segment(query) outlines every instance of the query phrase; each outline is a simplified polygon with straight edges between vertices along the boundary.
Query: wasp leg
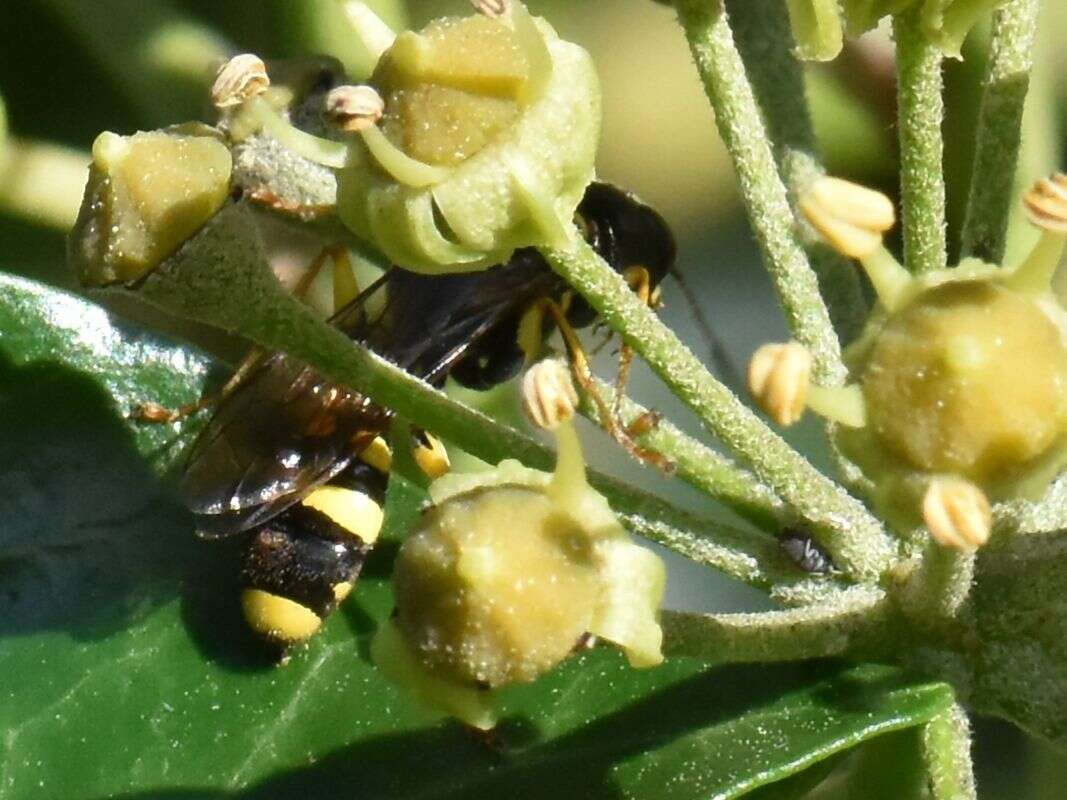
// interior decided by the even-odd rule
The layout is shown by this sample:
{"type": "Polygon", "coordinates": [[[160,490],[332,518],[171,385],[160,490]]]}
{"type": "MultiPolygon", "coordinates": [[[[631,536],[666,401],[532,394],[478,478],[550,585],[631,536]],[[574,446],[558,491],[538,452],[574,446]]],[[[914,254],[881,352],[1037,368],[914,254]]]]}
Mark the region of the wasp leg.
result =
{"type": "Polygon", "coordinates": [[[257,187],[246,192],[245,196],[254,202],[268,207],[276,211],[298,217],[303,221],[311,221],[323,218],[336,212],[336,207],[332,205],[314,204],[304,204],[288,200],[267,188],[257,187]]]}
{"type": "MultiPolygon", "coordinates": [[[[253,348],[239,364],[232,375],[219,391],[205,396],[193,403],[186,404],[174,409],[152,402],[141,403],[131,411],[130,418],[139,422],[160,424],[180,421],[221,402],[234,392],[261,362],[264,354],[259,348],[253,348]]],[[[333,264],[334,307],[338,310],[358,296],[359,288],[346,247],[341,244],[325,246],[313,260],[293,290],[293,295],[299,299],[304,299],[311,285],[329,259],[333,264]]]]}
{"type": "Polygon", "coordinates": [[[129,417],[137,422],[158,424],[176,422],[187,418],[220,402],[233,393],[244,381],[251,372],[261,363],[264,353],[259,348],[253,348],[240,362],[231,376],[218,391],[203,397],[197,401],[171,409],[154,402],[143,402],[132,410],[129,417]]]}
{"type": "Polygon", "coordinates": [[[597,408],[603,429],[634,458],[641,462],[653,465],[665,472],[671,472],[674,464],[660,453],[637,444],[620,423],[617,415],[603,398],[596,386],[586,353],[576,333],[570,324],[563,309],[550,298],[541,298],[537,303],[544,313],[550,314],[559,328],[569,354],[572,374],[583,390],[593,401],[597,408]]]}
{"type": "Polygon", "coordinates": [[[446,449],[440,440],[426,431],[413,426],[410,430],[412,441],[412,455],[417,465],[424,474],[432,481],[442,476],[450,471],[451,465],[446,449]]]}

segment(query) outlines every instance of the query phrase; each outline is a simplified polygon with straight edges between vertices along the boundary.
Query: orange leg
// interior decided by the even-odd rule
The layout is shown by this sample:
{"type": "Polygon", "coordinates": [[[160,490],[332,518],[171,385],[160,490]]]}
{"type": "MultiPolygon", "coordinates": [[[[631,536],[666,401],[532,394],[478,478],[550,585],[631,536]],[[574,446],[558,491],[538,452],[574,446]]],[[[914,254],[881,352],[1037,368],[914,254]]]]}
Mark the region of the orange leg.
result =
{"type": "Polygon", "coordinates": [[[583,390],[593,401],[597,408],[602,427],[614,439],[636,460],[653,465],[666,472],[673,471],[673,463],[661,454],[653,450],[638,445],[624,427],[618,422],[618,416],[603,398],[596,386],[586,354],[576,333],[566,318],[565,312],[559,305],[549,298],[542,298],[539,302],[541,309],[552,316],[560,331],[568,351],[572,373],[583,390]]]}
{"type": "MultiPolygon", "coordinates": [[[[171,423],[185,419],[205,409],[216,405],[233,393],[263,360],[264,352],[258,348],[253,348],[242,360],[226,383],[219,390],[196,401],[171,409],[155,402],[144,402],[131,411],[130,418],[143,423],[171,423]]],[[[328,260],[334,263],[334,299],[335,311],[355,298],[359,292],[346,246],[338,244],[324,247],[311,263],[294,288],[293,295],[299,299],[304,299],[312,284],[328,260]]]]}

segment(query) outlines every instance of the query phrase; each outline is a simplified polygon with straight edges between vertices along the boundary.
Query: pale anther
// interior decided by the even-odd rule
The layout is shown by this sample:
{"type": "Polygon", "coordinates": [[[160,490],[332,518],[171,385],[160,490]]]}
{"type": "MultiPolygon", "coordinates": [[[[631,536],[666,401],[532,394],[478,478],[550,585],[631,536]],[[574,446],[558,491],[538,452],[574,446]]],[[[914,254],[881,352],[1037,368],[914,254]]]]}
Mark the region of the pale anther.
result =
{"type": "Polygon", "coordinates": [[[326,95],[325,108],[327,117],[343,131],[353,133],[368,129],[380,120],[384,112],[384,101],[374,88],[368,86],[343,85],[333,89],[326,95]]]}
{"type": "Polygon", "coordinates": [[[579,399],[571,379],[570,371],[565,363],[557,359],[546,359],[532,366],[525,374],[522,384],[522,405],[526,414],[533,424],[545,430],[551,430],[574,417],[579,399]]]}
{"type": "Polygon", "coordinates": [[[883,234],[895,224],[895,212],[892,202],[884,194],[838,178],[822,177],[813,182],[800,200],[800,207],[808,221],[835,250],[848,257],[863,258],[881,248],[883,234]]]}
{"type": "Polygon", "coordinates": [[[922,507],[923,518],[933,537],[940,545],[965,552],[972,552],[987,542],[991,532],[992,520],[989,502],[982,490],[967,481],[956,478],[936,478],[931,481],[923,500],[922,507]]]}
{"type": "Polygon", "coordinates": [[[269,88],[270,82],[264,62],[254,54],[247,53],[233,57],[219,69],[211,91],[212,102],[216,108],[223,109],[237,106],[262,93],[269,88]]]}
{"type": "Polygon", "coordinates": [[[1044,230],[1060,233],[1067,232],[1067,174],[1057,173],[1049,178],[1039,179],[1023,197],[1023,203],[1030,221],[1036,226],[1044,230]]]}
{"type": "Polygon", "coordinates": [[[495,18],[501,17],[508,12],[508,0],[471,0],[472,5],[476,11],[488,17],[495,18]]]}
{"type": "Polygon", "coordinates": [[[748,377],[749,388],[760,407],[779,425],[788,426],[797,422],[805,410],[809,386],[812,360],[809,351],[799,343],[792,342],[784,344],[769,344],[761,346],[754,354],[749,364],[748,377]]]}

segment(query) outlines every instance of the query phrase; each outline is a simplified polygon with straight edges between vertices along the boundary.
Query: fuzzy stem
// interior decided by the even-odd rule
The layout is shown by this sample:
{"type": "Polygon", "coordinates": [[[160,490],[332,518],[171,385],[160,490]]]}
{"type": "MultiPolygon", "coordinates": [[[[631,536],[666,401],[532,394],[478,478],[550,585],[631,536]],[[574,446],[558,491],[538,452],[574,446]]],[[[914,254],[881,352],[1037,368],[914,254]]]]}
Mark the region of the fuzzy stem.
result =
{"type": "Polygon", "coordinates": [[[937,628],[956,619],[967,600],[974,580],[976,557],[974,553],[965,553],[941,546],[931,540],[928,544],[921,564],[910,577],[899,598],[905,613],[920,624],[937,628]]]}
{"type": "Polygon", "coordinates": [[[816,380],[825,385],[841,383],[847,374],[841,359],[840,346],[819,290],[817,278],[800,243],[785,187],[779,174],[753,89],[747,78],[744,64],[734,42],[727,15],[721,0],[677,0],[675,5],[708,97],[714,109],[719,133],[733,161],[750,219],[793,337],[811,350],[816,380]]]}
{"type": "MultiPolygon", "coordinates": [[[[798,199],[812,180],[824,174],[807,100],[804,67],[793,54],[794,41],[786,5],[779,0],[726,0],[735,38],[770,138],[780,173],[784,179],[795,218],[803,219],[797,212],[798,199]]],[[[836,330],[846,342],[861,331],[867,306],[855,264],[826,246],[811,227],[802,224],[799,231],[836,330]]]]}
{"type": "Polygon", "coordinates": [[[41,0],[71,32],[76,39],[111,75],[115,81],[138,106],[148,123],[155,125],[171,124],[176,120],[199,118],[204,110],[212,72],[229,54],[227,45],[216,33],[187,18],[165,0],[131,3],[126,0],[41,0]]]}
{"type": "Polygon", "coordinates": [[[976,138],[976,149],[971,178],[970,192],[962,236],[962,252],[964,256],[973,256],[991,263],[999,263],[1003,260],[1008,222],[1014,196],[1014,184],[1022,137],[1022,117],[1029,88],[1040,5],[1039,0],[1012,0],[996,12],[991,47],[991,58],[986,78],[976,138]]]}
{"type": "Polygon", "coordinates": [[[710,614],[664,611],[661,622],[664,633],[664,651],[666,655],[696,657],[715,663],[770,662],[841,656],[865,642],[884,623],[885,595],[877,589],[855,587],[836,594],[831,600],[815,606],[758,613],[710,614]]]}
{"type": "Polygon", "coordinates": [[[943,155],[942,123],[944,111],[942,92],[942,51],[928,39],[921,27],[920,7],[916,7],[894,19],[894,29],[897,45],[898,93],[898,117],[901,157],[901,194],[905,265],[914,274],[945,268],[947,259],[945,230],[946,205],[942,163],[943,155]]]}
{"type": "Polygon", "coordinates": [[[82,191],[88,176],[89,154],[57,145],[9,138],[0,143],[0,209],[45,225],[67,232],[75,221],[82,198],[82,191]]]}
{"type": "Polygon", "coordinates": [[[737,580],[762,590],[787,589],[811,577],[801,572],[783,556],[780,546],[774,537],[698,518],[680,511],[674,511],[667,517],[654,518],[626,513],[619,513],[620,522],[632,533],[671,549],[694,562],[709,566],[737,580]]]}
{"type": "Polygon", "coordinates": [[[929,784],[933,800],[976,800],[977,794],[971,755],[971,732],[967,714],[959,704],[953,705],[924,727],[922,738],[924,760],[929,776],[929,784]]]}
{"type": "MultiPolygon", "coordinates": [[[[637,438],[638,443],[670,458],[674,464],[676,476],[707,494],[756,526],[773,533],[781,529],[783,516],[782,503],[773,492],[750,472],[738,466],[730,459],[684,433],[668,421],[660,420],[652,429],[637,438]]],[[[621,405],[622,423],[628,425],[649,412],[644,407],[624,396],[621,405]]],[[[580,411],[595,423],[600,423],[598,408],[586,393],[582,393],[580,411]]],[[[609,406],[613,405],[615,398],[615,388],[597,379],[596,387],[609,406]]]]}
{"type": "Polygon", "coordinates": [[[712,376],[696,356],[665,326],[645,303],[640,302],[622,278],[575,234],[570,249],[542,251],[552,268],[591,303],[610,327],[618,332],[626,343],[642,356],[667,386],[700,417],[711,432],[725,445],[749,464],[757,476],[811,524],[813,535],[830,551],[837,565],[853,578],[872,579],[891,563],[895,548],[882,525],[854,497],[821,473],[762,422],[721,383],[712,376]]]}

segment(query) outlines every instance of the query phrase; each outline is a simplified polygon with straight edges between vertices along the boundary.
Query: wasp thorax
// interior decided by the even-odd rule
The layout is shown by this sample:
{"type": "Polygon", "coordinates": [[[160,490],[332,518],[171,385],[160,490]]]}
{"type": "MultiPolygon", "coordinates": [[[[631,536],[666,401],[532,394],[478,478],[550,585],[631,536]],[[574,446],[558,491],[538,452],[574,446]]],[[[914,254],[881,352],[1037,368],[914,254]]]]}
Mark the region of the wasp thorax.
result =
{"type": "Polygon", "coordinates": [[[925,291],[888,318],[872,346],[862,368],[861,378],[872,435],[912,467],[927,472],[949,472],[986,485],[1041,456],[1061,437],[1067,422],[1067,354],[1060,329],[1035,300],[990,280],[952,281],[925,291]]]}

